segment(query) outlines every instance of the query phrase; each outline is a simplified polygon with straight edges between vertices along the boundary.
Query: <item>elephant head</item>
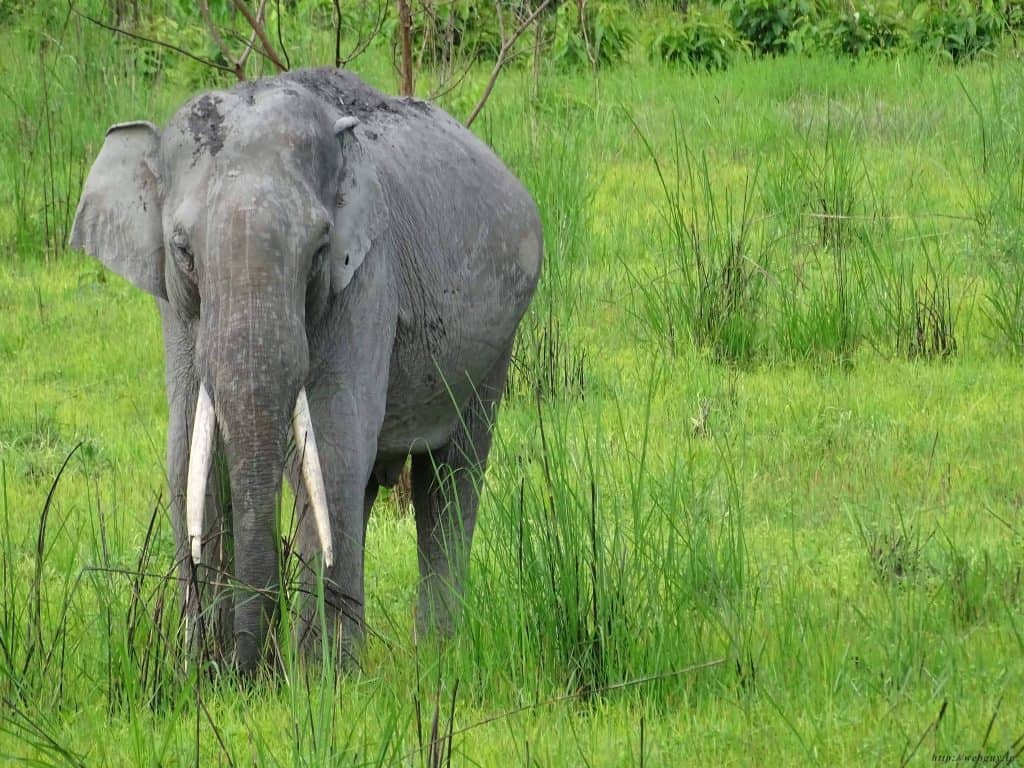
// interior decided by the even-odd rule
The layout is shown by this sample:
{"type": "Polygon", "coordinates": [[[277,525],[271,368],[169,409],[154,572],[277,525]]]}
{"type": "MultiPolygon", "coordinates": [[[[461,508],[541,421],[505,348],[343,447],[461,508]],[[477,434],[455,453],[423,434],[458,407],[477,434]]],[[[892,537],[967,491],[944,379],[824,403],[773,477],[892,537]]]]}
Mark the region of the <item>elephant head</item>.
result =
{"type": "Polygon", "coordinates": [[[326,564],[331,565],[332,541],[324,485],[305,393],[319,316],[330,310],[332,297],[345,289],[383,227],[383,192],[373,165],[355,131],[357,118],[334,113],[299,84],[273,88],[256,84],[229,92],[206,94],[185,103],[162,132],[148,121],[113,125],[87,178],[72,230],[71,242],[167,305],[179,321],[187,352],[181,369],[168,372],[195,396],[185,508],[191,558],[199,563],[204,499],[216,428],[220,432],[231,486],[235,579],[245,588],[236,592],[234,612],[235,651],[241,668],[254,664],[272,612],[279,570],[276,500],[282,478],[289,433],[294,434],[326,564]]]}

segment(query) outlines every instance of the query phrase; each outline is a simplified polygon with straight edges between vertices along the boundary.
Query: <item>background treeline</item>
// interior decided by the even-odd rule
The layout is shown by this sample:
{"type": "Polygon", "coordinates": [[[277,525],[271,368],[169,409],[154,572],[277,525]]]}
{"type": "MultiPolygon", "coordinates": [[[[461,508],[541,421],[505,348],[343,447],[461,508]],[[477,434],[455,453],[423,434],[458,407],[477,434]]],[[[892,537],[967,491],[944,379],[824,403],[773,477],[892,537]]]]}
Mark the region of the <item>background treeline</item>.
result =
{"type": "MultiPolygon", "coordinates": [[[[461,60],[494,61],[511,31],[508,21],[523,20],[542,7],[531,33],[518,38],[514,47],[519,59],[531,54],[564,68],[597,67],[644,58],[708,69],[724,68],[740,58],[802,52],[831,52],[844,57],[922,49],[957,63],[1006,45],[1016,48],[1024,25],[1024,0],[967,0],[854,2],[850,0],[672,0],[470,0],[409,0],[414,61],[419,67],[446,66],[461,60]]],[[[77,0],[37,3],[26,0],[0,0],[0,24],[10,27],[30,16],[40,16],[49,29],[61,25],[72,10],[152,39],[165,41],[226,64],[204,25],[196,3],[189,0],[77,0]]],[[[342,37],[390,49],[398,57],[402,0],[270,0],[266,5],[267,28],[274,32],[294,18],[324,29],[338,27],[342,37]]],[[[229,27],[241,18],[231,0],[209,0],[210,13],[218,25],[229,27]]],[[[299,28],[288,29],[289,37],[304,34],[299,28]]]]}
{"type": "Polygon", "coordinates": [[[789,54],[851,57],[915,54],[959,64],[1004,51],[1016,58],[1024,25],[1024,0],[883,0],[863,3],[847,0],[493,0],[22,0],[0,0],[0,40],[6,53],[0,145],[11,150],[0,171],[23,182],[1,195],[8,211],[0,213],[0,245],[14,240],[17,254],[55,254],[62,249],[89,148],[81,140],[94,117],[100,129],[115,101],[121,114],[134,95],[157,89],[171,103],[197,90],[231,83],[233,71],[255,76],[276,72],[275,56],[288,67],[336,64],[355,67],[383,87],[436,99],[457,116],[475,118],[503,67],[528,70],[531,95],[536,102],[543,74],[597,73],[601,68],[657,63],[697,70],[721,70],[740,61],[789,54]],[[256,45],[253,56],[244,53],[256,39],[241,6],[257,15],[273,54],[256,45]],[[74,126],[67,122],[69,106],[75,109],[74,126]]]}

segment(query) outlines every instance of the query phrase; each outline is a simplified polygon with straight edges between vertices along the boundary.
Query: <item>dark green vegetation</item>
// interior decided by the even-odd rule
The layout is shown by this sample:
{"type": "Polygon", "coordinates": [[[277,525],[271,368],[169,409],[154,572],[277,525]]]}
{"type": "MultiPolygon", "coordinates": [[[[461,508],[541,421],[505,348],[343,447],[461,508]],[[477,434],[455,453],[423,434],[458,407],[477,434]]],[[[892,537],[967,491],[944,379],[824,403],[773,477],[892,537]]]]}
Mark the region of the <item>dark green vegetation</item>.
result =
{"type": "MultiPolygon", "coordinates": [[[[647,59],[636,42],[618,66],[572,69],[547,61],[535,89],[529,66],[509,71],[475,127],[532,189],[544,216],[547,256],[541,291],[525,323],[482,506],[463,630],[443,649],[412,638],[415,563],[413,522],[382,500],[370,525],[367,582],[370,640],[362,673],[345,676],[296,661],[282,630],[283,675],[242,692],[231,677],[184,661],[177,618],[163,477],[164,414],[162,352],[153,302],[91,261],[62,249],[81,181],[109,122],[146,117],[161,122],[198,86],[231,81],[172,55],[116,38],[58,10],[7,20],[0,94],[0,383],[0,755],[58,764],[215,765],[445,764],[545,765],[812,764],[931,764],[933,754],[1018,754],[1024,743],[1024,462],[1024,408],[1024,72],[1005,33],[991,53],[960,65],[921,49],[855,59],[824,54],[735,59],[727,72],[698,73],[647,59]]],[[[292,63],[326,62],[334,53],[328,4],[308,3],[287,19],[292,63]]],[[[359,58],[355,68],[382,88],[394,84],[388,46],[359,58]]],[[[443,100],[456,115],[466,115],[488,74],[483,67],[443,100]]],[[[202,28],[171,16],[163,34],[202,37],[202,28]]],[[[282,498],[282,536],[291,535],[291,500],[282,498]]]]}

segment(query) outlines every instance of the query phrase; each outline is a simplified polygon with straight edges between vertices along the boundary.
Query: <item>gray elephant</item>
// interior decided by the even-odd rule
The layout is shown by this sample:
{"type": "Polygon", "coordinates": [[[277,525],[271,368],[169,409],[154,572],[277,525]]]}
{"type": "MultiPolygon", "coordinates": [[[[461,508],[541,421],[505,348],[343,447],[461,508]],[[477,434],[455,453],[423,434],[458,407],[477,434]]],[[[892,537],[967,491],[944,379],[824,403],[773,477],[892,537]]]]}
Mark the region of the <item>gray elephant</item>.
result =
{"type": "Polygon", "coordinates": [[[380,486],[392,485],[410,453],[420,575],[417,623],[421,629],[450,630],[460,601],[496,407],[503,392],[514,334],[535,289],[542,261],[542,235],[536,206],[523,187],[486,145],[437,107],[420,100],[386,97],[345,71],[321,69],[292,72],[192,98],[161,131],[148,121],[113,125],[87,177],[70,241],[156,298],[164,331],[169,416],[167,465],[189,636],[215,640],[243,673],[268,659],[268,638],[275,626],[282,557],[276,499],[285,473],[295,491],[299,521],[297,547],[311,595],[323,577],[323,606],[310,599],[302,623],[306,648],[321,647],[321,626],[342,653],[354,653],[364,633],[364,540],[368,515],[380,486]]]}

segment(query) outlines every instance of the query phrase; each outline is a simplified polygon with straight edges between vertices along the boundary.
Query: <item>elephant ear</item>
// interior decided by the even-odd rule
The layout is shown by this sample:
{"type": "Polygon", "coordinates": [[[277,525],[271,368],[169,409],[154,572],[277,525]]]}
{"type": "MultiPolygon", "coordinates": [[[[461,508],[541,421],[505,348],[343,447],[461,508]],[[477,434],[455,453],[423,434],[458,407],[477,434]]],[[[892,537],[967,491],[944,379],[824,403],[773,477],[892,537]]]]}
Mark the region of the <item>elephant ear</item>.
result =
{"type": "Polygon", "coordinates": [[[384,194],[373,162],[353,131],[359,120],[353,117],[342,117],[335,123],[334,130],[342,148],[342,159],[332,239],[331,288],[335,293],[347,286],[368,252],[373,242],[383,232],[384,218],[384,194]]]}
{"type": "Polygon", "coordinates": [[[158,128],[149,122],[131,122],[114,125],[108,131],[102,148],[87,177],[71,231],[70,246],[84,251],[143,290],[160,298],[166,298],[163,260],[164,256],[160,202],[158,150],[160,139],[158,128]]]}

